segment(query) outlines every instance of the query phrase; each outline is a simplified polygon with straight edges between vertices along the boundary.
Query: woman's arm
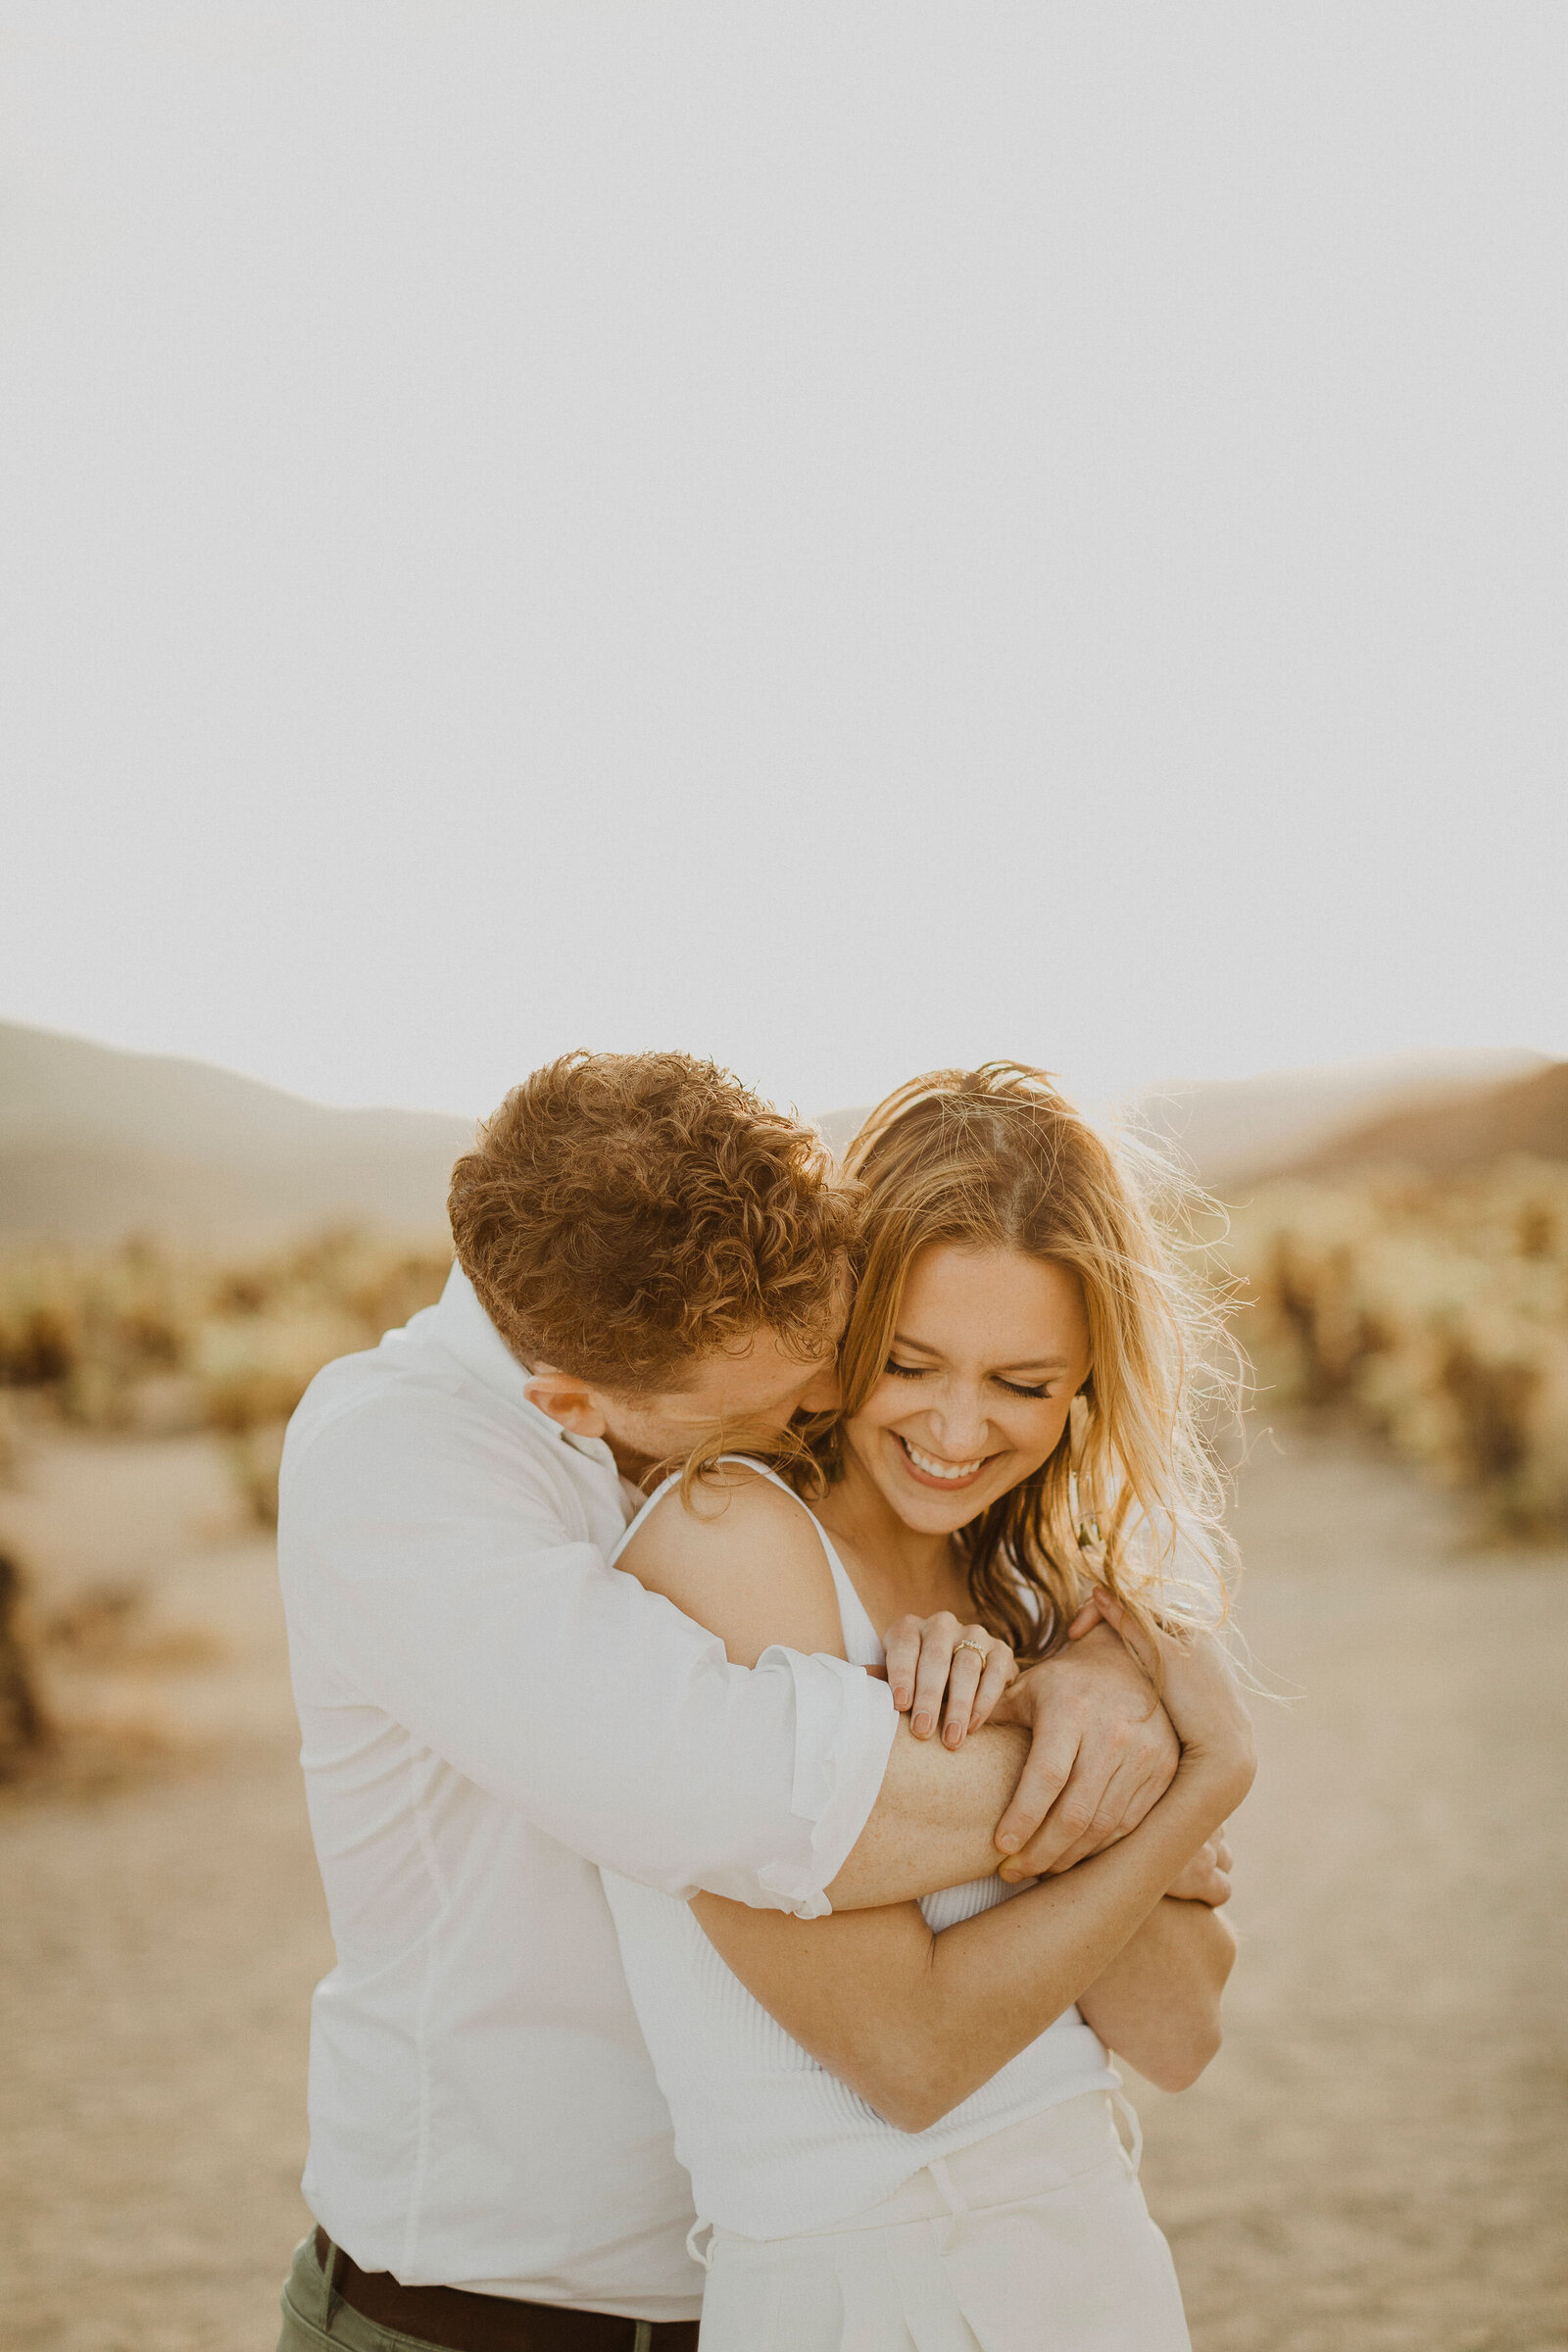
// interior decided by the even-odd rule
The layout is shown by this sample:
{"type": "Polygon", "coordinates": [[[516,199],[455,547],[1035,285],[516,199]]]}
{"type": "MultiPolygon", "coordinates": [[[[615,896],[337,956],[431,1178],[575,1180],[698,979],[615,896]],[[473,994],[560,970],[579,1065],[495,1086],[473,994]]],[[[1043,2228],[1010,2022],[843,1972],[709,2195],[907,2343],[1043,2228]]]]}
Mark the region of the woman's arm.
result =
{"type": "Polygon", "coordinates": [[[1163,1900],[1102,1977],[1080,1996],[1079,2008],[1102,2039],[1159,2087],[1179,2091],[1194,2082],[1221,2045],[1221,1995],[1235,1958],[1236,1938],[1217,1911],[1231,1898],[1232,1855],[1223,1825],[1174,1881],[1163,1900]]]}
{"type": "MultiPolygon", "coordinates": [[[[1226,1754],[1186,1756],[1171,1787],[1139,1830],[1096,1857],[937,1936],[913,1903],[801,1923],[703,1894],[693,1905],[700,1924],[729,1967],[792,2035],[902,2131],[924,2130],[972,2093],[1109,1972],[1118,1955],[1161,1904],[1165,1889],[1238,1800],[1251,1778],[1250,1752],[1243,1743],[1226,1754]]],[[[1108,2006],[1120,2012],[1113,1987],[1108,2006]]]]}
{"type": "MultiPolygon", "coordinates": [[[[806,1946],[752,1935],[732,1903],[702,1896],[696,1913],[716,1947],[766,2007],[783,1998],[794,2012],[788,2028],[840,2075],[846,2070],[824,2054],[837,1994],[852,1973],[861,1988],[874,1987],[874,2046],[867,2043],[861,2019],[853,2020],[852,2048],[833,2043],[838,2057],[860,2071],[857,2087],[891,2120],[898,2120],[908,2097],[919,2107],[921,2074],[932,2058],[942,2066],[942,2092],[956,2104],[1015,2053],[1004,2019],[976,2019],[972,2004],[991,1998],[985,1953],[951,1942],[981,1927],[999,1944],[1003,1925],[995,1911],[935,1937],[914,1904],[858,1914],[859,1928],[833,1935],[835,1922],[824,1921],[806,1946]],[[944,2046],[911,2060],[909,2039],[936,2035],[944,2046]],[[827,2016],[811,2001],[818,1971],[830,1986],[827,2016]],[[974,2033],[977,2024],[1001,2026],[1001,2034],[974,2033]],[[951,1982],[938,1981],[945,1962],[951,1982]]],[[[1217,1909],[1229,1896],[1230,1853],[1221,1830],[1200,1847],[1106,1969],[1077,1994],[1077,2005],[1097,2034],[1158,2088],[1180,2091],[1197,2080],[1221,2044],[1220,1999],[1235,1957],[1235,1936],[1217,1909]]],[[[1026,2040],[1053,2021],[1025,2006],[1026,2040]]],[[[995,1963],[1005,1969],[1008,1955],[999,1948],[995,1963]]],[[[1011,1933],[1027,1915],[1015,1912],[1011,1933]]]]}
{"type": "MultiPolygon", "coordinates": [[[[1238,1798],[1250,1775],[1250,1750],[1233,1740],[1211,1756],[1196,1749],[1141,1829],[1088,1862],[935,1937],[914,1902],[838,1913],[830,1920],[804,1923],[706,1894],[695,1899],[695,1914],[727,1964],[794,2036],[903,2130],[921,2130],[971,2093],[1098,1981],[1238,1798]]],[[[739,1470],[701,1494],[696,1516],[671,1501],[653,1513],[622,1556],[621,1565],[720,1635],[735,1662],[752,1663],[772,1641],[842,1651],[836,1596],[818,1534],[800,1507],[756,1475],[739,1470]]],[[[955,1752],[914,1742],[902,1729],[899,1741],[955,1775],[981,1762],[985,1733],[955,1752]]],[[[944,1883],[981,1875],[998,1859],[992,1847],[944,1883]]]]}
{"type": "Polygon", "coordinates": [[[1172,2092],[1190,2087],[1216,2053],[1222,2040],[1221,1997],[1236,1955],[1236,1937],[1228,1922],[1205,1902],[1164,1897],[1101,1977],[1081,1992],[1077,2003],[1085,2019],[1104,2042],[1155,2086],[1172,2092]]]}

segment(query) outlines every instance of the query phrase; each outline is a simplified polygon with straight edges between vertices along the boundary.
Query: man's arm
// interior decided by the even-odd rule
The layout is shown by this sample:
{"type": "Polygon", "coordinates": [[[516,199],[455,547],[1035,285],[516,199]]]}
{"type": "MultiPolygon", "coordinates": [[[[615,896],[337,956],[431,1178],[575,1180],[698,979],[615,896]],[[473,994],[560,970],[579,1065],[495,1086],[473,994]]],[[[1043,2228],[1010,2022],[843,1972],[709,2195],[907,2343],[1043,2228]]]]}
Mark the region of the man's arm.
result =
{"type": "MultiPolygon", "coordinates": [[[[649,1525],[671,1521],[693,1562],[692,1598],[644,1590],[566,1530],[560,1508],[518,1447],[485,1416],[418,1394],[298,1416],[284,1461],[278,1551],[292,1646],[311,1655],[345,1704],[368,1701],[573,1851],[676,1895],[704,1887],[741,1902],[815,1916],[829,1907],[825,1887],[851,1907],[889,1902],[983,1874],[997,1865],[992,1837],[1028,1748],[1026,1731],[976,1733],[956,1752],[899,1736],[888,1689],[817,1649],[837,1642],[837,1614],[822,1549],[805,1514],[769,1488],[811,1577],[792,1639],[787,1587],[768,1591],[761,1552],[752,1564],[757,1638],[776,1622],[775,1645],[744,1674],[698,1618],[705,1524],[666,1504],[649,1525]]],[[[1061,1729],[1056,1690],[1082,1690],[1072,1753],[1096,1751],[1096,1709],[1132,1719],[1127,1693],[1090,1700],[1091,1636],[1069,1681],[1048,1687],[1066,1660],[1022,1678],[1007,1699],[1023,1713],[1032,1689],[1061,1729]]]]}
{"type": "Polygon", "coordinates": [[[1030,1737],[1023,1728],[987,1726],[969,1735],[956,1752],[936,1740],[916,1739],[901,1716],[878,1796],[859,1838],[826,1891],[835,1911],[856,1910],[902,1902],[995,1873],[1004,1859],[995,1843],[998,1825],[1014,1794],[1030,1755],[1030,1737]]]}
{"type": "MultiPolygon", "coordinates": [[[[1066,1652],[1020,1676],[1006,1692],[992,1725],[968,1736],[957,1750],[912,1737],[904,1724],[894,1740],[879,1793],[856,1843],[827,1890],[835,1908],[861,1909],[899,1902],[1005,1868],[1007,1877],[1034,1877],[1098,1822],[1105,1844],[1135,1827],[1170,1784],[1180,1751],[1146,1679],[1110,1629],[1102,1626],[1066,1652]],[[998,1848],[999,1824],[1016,1846],[998,1848]]],[[[738,1472],[692,1514],[673,1495],[650,1516],[622,1558],[622,1568],[722,1637],[729,1659],[742,1666],[757,1663],[772,1645],[841,1651],[837,1602],[820,1537],[806,1512],[762,1479],[738,1472]]]]}
{"type": "Polygon", "coordinates": [[[584,1534],[579,1504],[499,1417],[409,1383],[408,1391],[307,1403],[290,1434],[280,1494],[279,1564],[297,1677],[316,1707],[372,1708],[574,1852],[678,1896],[706,1886],[741,1901],[814,1916],[827,1908],[823,1890],[862,1828],[877,1795],[897,1722],[888,1690],[840,1659],[772,1651],[752,1674],[727,1664],[721,1641],[609,1565],[584,1534]]]}
{"type": "Polygon", "coordinates": [[[1180,1751],[1167,1716],[1118,1638],[1102,1625],[1061,1653],[1025,1672],[1004,1692],[990,1725],[968,1735],[956,1751],[910,1737],[902,1718],[878,1799],[861,1835],[828,1890],[835,1910],[892,1903],[1002,1870],[1009,1882],[1046,1875],[1130,1835],[1172,1783],[1180,1751]]]}

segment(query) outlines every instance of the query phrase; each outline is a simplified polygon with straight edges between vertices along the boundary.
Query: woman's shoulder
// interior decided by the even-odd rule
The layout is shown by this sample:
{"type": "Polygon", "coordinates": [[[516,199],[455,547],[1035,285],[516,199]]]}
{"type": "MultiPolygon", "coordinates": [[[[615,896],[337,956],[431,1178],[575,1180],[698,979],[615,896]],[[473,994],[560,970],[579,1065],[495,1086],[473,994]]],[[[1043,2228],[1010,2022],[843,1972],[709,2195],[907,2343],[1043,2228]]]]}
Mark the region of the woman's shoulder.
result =
{"type": "Polygon", "coordinates": [[[684,1498],[678,1481],[671,1484],[643,1518],[615,1563],[723,1639],[732,1661],[750,1664],[771,1643],[842,1654],[842,1633],[837,1596],[820,1534],[807,1506],[756,1467],[729,1461],[703,1475],[684,1498]]]}
{"type": "Polygon", "coordinates": [[[823,1554],[820,1537],[807,1507],[756,1463],[727,1459],[703,1472],[683,1494],[681,1479],[669,1479],[644,1509],[616,1561],[646,1582],[646,1571],[669,1560],[703,1560],[743,1570],[762,1561],[786,1564],[793,1558],[823,1554]]]}

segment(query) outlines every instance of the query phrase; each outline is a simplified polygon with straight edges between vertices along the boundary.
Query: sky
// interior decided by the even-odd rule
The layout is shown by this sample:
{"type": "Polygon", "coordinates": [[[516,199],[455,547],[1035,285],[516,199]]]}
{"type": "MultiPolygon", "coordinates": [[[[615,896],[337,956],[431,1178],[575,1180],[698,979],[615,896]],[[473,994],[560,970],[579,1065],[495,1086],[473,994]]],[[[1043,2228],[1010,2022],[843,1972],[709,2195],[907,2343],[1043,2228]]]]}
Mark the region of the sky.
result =
{"type": "Polygon", "coordinates": [[[0,16],[0,562],[7,658],[0,685],[0,1017],[218,1061],[326,1101],[482,1110],[535,1063],[571,1047],[685,1046],[807,1108],[864,1102],[918,1068],[1005,1054],[1049,1064],[1090,1091],[1454,1046],[1568,1050],[1564,470],[1568,13],[1559,3],[1054,5],[647,0],[2,0],[0,16]]]}

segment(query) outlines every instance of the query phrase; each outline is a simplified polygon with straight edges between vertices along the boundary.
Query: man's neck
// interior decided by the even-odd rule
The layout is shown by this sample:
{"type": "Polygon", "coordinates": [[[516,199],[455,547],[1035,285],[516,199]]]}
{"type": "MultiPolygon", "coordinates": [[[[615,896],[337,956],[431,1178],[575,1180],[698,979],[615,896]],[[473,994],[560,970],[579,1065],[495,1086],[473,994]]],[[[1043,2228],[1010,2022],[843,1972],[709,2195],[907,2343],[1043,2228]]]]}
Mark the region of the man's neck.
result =
{"type": "Polygon", "coordinates": [[[640,1451],[608,1432],[605,1440],[618,1472],[622,1478],[645,1492],[651,1492],[655,1475],[663,1466],[656,1458],[640,1451]]]}

